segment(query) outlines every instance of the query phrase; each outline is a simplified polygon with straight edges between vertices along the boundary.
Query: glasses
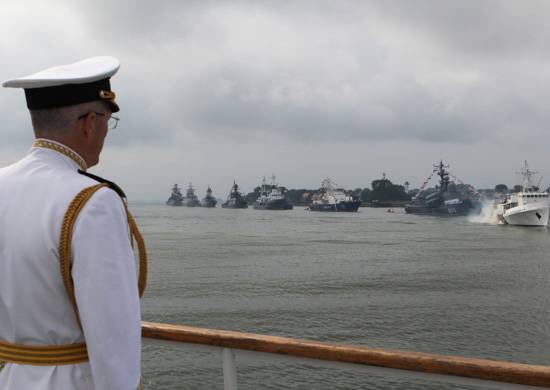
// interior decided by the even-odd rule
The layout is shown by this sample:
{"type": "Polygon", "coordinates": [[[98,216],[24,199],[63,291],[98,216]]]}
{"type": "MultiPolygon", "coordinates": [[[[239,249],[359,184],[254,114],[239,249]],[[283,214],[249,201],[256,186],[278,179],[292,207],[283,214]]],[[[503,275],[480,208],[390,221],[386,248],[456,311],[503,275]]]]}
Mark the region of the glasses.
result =
{"type": "Polygon", "coordinates": [[[97,115],[107,117],[108,121],[107,120],[108,128],[109,129],[114,129],[116,128],[118,124],[119,118],[111,115],[112,116],[107,116],[106,114],[98,112],[92,111],[78,117],[79,120],[85,117],[92,112],[96,114],[97,115]]]}

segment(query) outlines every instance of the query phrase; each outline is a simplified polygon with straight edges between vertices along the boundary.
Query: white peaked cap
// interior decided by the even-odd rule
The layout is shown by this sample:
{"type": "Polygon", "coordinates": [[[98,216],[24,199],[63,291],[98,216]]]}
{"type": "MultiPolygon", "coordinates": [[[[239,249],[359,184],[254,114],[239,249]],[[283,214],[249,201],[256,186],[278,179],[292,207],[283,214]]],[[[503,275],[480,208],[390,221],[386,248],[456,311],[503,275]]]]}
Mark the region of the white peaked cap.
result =
{"type": "Polygon", "coordinates": [[[80,84],[92,82],[111,77],[117,72],[120,66],[120,62],[117,58],[109,56],[91,57],[90,58],[70,64],[52,67],[30,75],[2,82],[2,87],[20,88],[29,89],[56,86],[67,84],[80,84]]]}
{"type": "Polygon", "coordinates": [[[69,106],[82,103],[99,100],[105,101],[110,107],[113,113],[119,111],[119,107],[115,100],[116,94],[111,91],[110,78],[119,70],[120,64],[116,57],[103,56],[101,57],[94,57],[70,64],[52,67],[30,75],[6,81],[1,84],[5,87],[18,88],[24,88],[28,109],[33,110],[69,106]]]}

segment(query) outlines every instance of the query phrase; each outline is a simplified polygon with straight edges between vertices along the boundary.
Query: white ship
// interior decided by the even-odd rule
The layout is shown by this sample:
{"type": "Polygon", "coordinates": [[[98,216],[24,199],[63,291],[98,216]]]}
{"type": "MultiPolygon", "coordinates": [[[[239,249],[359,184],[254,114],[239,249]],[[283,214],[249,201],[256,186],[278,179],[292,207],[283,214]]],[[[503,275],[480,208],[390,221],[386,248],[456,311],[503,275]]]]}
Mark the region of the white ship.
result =
{"type": "Polygon", "coordinates": [[[517,193],[511,194],[500,203],[496,205],[496,210],[497,218],[502,222],[510,225],[533,226],[547,226],[549,221],[550,207],[550,200],[548,192],[540,192],[537,186],[532,183],[532,176],[538,172],[530,171],[526,160],[525,164],[520,173],[523,176],[522,191],[517,193]]]}
{"type": "Polygon", "coordinates": [[[356,212],[361,205],[361,201],[358,199],[346,194],[344,191],[336,188],[336,184],[330,180],[330,177],[323,180],[319,194],[315,194],[312,201],[309,206],[309,211],[331,211],[352,212],[356,212]]]}

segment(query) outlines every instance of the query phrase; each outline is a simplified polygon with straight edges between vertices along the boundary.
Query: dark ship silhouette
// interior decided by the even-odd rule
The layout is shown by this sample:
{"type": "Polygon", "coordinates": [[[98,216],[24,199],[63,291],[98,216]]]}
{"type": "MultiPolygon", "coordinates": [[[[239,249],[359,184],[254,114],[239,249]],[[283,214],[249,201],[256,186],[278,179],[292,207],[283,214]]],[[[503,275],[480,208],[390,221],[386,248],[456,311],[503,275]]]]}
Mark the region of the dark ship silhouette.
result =
{"type": "Polygon", "coordinates": [[[186,192],[185,201],[185,206],[190,207],[196,207],[200,206],[200,202],[198,198],[195,193],[195,191],[191,183],[190,182],[186,192]]]}
{"type": "Polygon", "coordinates": [[[201,206],[204,207],[208,208],[212,208],[216,207],[217,202],[216,198],[212,195],[212,190],[210,186],[208,186],[205,197],[201,200],[201,206]]]}
{"type": "MultiPolygon", "coordinates": [[[[463,216],[474,213],[479,213],[481,209],[481,205],[479,193],[470,185],[461,184],[462,191],[458,191],[455,184],[449,180],[452,175],[447,171],[448,165],[444,165],[441,160],[439,163],[434,165],[434,169],[431,174],[422,185],[419,192],[405,208],[406,212],[412,214],[432,215],[441,216],[463,216]],[[425,187],[435,173],[440,177],[439,185],[431,192],[425,191],[425,187]]],[[[452,176],[458,181],[457,177],[452,176]]]]}
{"type": "Polygon", "coordinates": [[[172,189],[172,192],[168,200],[166,201],[166,205],[173,206],[182,206],[184,198],[183,198],[180,187],[176,184],[175,183],[172,189]]]}
{"type": "Polygon", "coordinates": [[[238,185],[234,182],[227,199],[222,205],[222,208],[248,208],[248,203],[245,197],[240,193],[238,185]]]}

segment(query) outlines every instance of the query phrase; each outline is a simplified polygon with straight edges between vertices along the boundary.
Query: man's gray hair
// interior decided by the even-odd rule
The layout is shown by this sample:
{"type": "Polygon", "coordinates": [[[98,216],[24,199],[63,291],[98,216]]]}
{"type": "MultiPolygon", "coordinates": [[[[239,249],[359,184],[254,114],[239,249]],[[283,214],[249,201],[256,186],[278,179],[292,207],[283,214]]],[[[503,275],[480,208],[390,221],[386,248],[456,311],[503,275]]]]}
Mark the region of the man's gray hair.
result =
{"type": "Polygon", "coordinates": [[[91,111],[96,111],[104,109],[103,103],[99,101],[94,101],[70,106],[45,109],[30,110],[30,114],[33,128],[37,138],[49,137],[57,135],[66,135],[75,127],[79,116],[83,115],[91,111]]]}

